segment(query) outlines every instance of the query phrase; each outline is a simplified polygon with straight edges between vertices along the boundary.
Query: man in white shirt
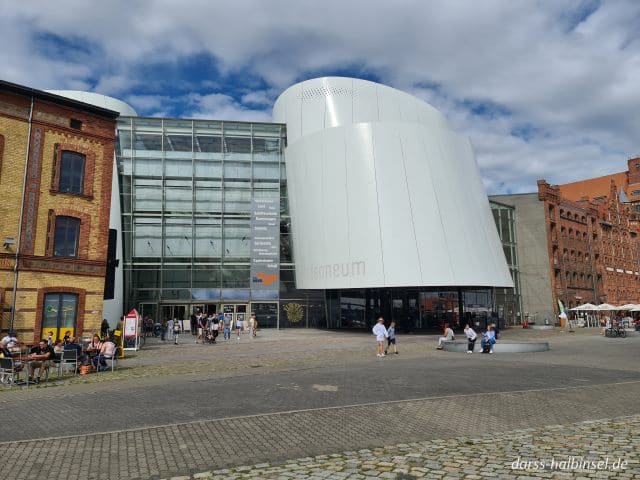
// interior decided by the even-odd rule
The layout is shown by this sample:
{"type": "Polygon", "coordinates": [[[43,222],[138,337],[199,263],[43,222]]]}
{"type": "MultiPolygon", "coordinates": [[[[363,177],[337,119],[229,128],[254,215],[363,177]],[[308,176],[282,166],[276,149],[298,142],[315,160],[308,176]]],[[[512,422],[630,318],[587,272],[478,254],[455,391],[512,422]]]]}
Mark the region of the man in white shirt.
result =
{"type": "Polygon", "coordinates": [[[18,340],[14,332],[10,331],[9,331],[6,336],[2,338],[1,342],[7,345],[7,348],[11,348],[17,345],[18,344],[18,340]]]}
{"type": "Polygon", "coordinates": [[[467,338],[468,344],[468,348],[467,352],[468,354],[472,354],[475,347],[475,343],[477,338],[477,334],[476,333],[471,327],[468,323],[465,327],[464,332],[467,338]]]}
{"type": "Polygon", "coordinates": [[[384,351],[384,340],[388,337],[388,333],[386,328],[384,324],[384,320],[383,317],[379,317],[376,324],[373,328],[372,333],[376,336],[377,346],[377,357],[379,358],[385,356],[384,351]]]}
{"type": "Polygon", "coordinates": [[[167,322],[167,333],[166,331],[167,339],[170,340],[172,338],[174,329],[174,320],[170,318],[167,322]]]}

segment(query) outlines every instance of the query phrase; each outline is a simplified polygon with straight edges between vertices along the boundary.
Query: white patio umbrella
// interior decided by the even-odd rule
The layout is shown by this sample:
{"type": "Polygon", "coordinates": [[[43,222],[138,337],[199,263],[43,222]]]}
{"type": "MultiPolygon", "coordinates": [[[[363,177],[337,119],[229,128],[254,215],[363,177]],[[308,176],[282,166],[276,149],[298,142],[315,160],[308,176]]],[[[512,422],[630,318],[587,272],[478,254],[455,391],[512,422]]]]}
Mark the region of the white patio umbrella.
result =
{"type": "Polygon", "coordinates": [[[636,309],[640,308],[640,306],[635,304],[628,304],[618,307],[619,310],[623,310],[632,311],[635,309],[636,309]]]}
{"type": "Polygon", "coordinates": [[[610,304],[604,303],[598,306],[597,305],[597,310],[600,311],[612,311],[619,310],[619,307],[614,306],[610,304]]]}
{"type": "MultiPolygon", "coordinates": [[[[591,312],[594,311],[598,311],[598,307],[597,306],[590,303],[585,303],[587,304],[580,305],[569,310],[578,312],[581,311],[591,312]]],[[[586,324],[589,328],[591,325],[591,320],[587,314],[586,320],[586,324]]]]}
{"type": "Polygon", "coordinates": [[[598,310],[598,307],[590,303],[585,303],[587,304],[580,305],[570,309],[572,311],[589,311],[598,310]]]}

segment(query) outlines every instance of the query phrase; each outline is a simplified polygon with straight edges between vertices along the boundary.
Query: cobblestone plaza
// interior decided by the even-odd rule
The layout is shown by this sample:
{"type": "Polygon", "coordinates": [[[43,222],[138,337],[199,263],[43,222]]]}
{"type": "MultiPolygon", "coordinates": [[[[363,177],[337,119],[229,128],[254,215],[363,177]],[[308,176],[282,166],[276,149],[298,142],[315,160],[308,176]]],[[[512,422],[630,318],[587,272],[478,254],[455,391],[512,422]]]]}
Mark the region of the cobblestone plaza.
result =
{"type": "Polygon", "coordinates": [[[151,339],[146,348],[121,361],[117,372],[65,378],[36,388],[1,390],[0,403],[5,418],[0,427],[6,472],[11,478],[28,479],[46,475],[50,478],[194,478],[640,478],[638,447],[640,419],[635,410],[640,392],[639,336],[617,339],[604,338],[594,330],[583,329],[574,333],[546,332],[510,329],[503,332],[503,340],[529,341],[544,338],[552,344],[549,353],[468,355],[435,351],[435,336],[413,335],[399,338],[399,354],[376,360],[369,335],[308,330],[294,331],[262,331],[254,341],[244,335],[241,340],[215,345],[186,343],[176,346],[151,339]]]}

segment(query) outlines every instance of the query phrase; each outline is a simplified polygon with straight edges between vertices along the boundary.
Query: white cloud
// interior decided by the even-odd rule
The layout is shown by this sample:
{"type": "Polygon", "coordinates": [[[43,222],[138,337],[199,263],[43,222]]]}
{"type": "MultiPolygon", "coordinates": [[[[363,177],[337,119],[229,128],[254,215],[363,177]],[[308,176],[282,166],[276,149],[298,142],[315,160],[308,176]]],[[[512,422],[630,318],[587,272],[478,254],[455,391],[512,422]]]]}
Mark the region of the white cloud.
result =
{"type": "Polygon", "coordinates": [[[271,122],[271,114],[267,111],[247,108],[235,101],[232,97],[222,94],[211,94],[205,95],[193,94],[184,99],[190,107],[187,111],[186,116],[193,118],[205,118],[217,120],[226,120],[230,119],[240,121],[267,122],[271,122]]]}
{"type": "Polygon", "coordinates": [[[457,130],[471,137],[489,191],[532,191],[539,176],[555,184],[624,169],[627,157],[640,154],[640,90],[637,85],[640,74],[640,3],[633,0],[532,2],[528,0],[441,1],[399,0],[312,1],[248,0],[229,2],[152,0],[95,2],[79,0],[4,2],[0,19],[0,51],[5,79],[41,88],[87,88],[128,99],[146,114],[173,112],[181,101],[185,116],[268,121],[267,109],[279,92],[297,80],[334,71],[376,76],[380,81],[421,96],[443,111],[457,130]],[[200,79],[186,74],[176,87],[194,86],[194,94],[187,99],[159,91],[158,78],[139,77],[150,64],[173,64],[197,54],[209,55],[222,77],[200,79]],[[63,57],[44,52],[33,39],[42,34],[58,34],[70,42],[63,57]],[[238,86],[233,98],[220,87],[229,78],[248,84],[238,86]],[[494,116],[476,114],[483,105],[497,108],[494,116]]]}

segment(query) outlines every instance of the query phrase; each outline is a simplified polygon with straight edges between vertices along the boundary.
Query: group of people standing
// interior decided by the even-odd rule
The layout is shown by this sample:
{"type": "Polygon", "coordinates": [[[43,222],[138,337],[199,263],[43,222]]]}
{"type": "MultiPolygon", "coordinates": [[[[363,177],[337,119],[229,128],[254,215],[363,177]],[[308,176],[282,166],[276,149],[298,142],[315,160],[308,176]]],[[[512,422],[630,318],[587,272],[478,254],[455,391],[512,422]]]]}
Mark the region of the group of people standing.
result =
{"type": "MultiPolygon", "coordinates": [[[[237,340],[240,340],[242,331],[245,329],[244,321],[239,317],[234,321],[232,314],[226,314],[222,312],[211,312],[207,313],[197,310],[190,318],[191,333],[195,338],[195,343],[215,343],[221,329],[225,341],[231,340],[231,331],[235,327],[237,340]]],[[[167,332],[173,333],[174,344],[178,344],[180,334],[184,332],[182,320],[172,319],[167,321],[167,332]]],[[[258,324],[255,313],[252,313],[248,321],[248,329],[252,337],[256,337],[257,334],[258,324]]]]}

